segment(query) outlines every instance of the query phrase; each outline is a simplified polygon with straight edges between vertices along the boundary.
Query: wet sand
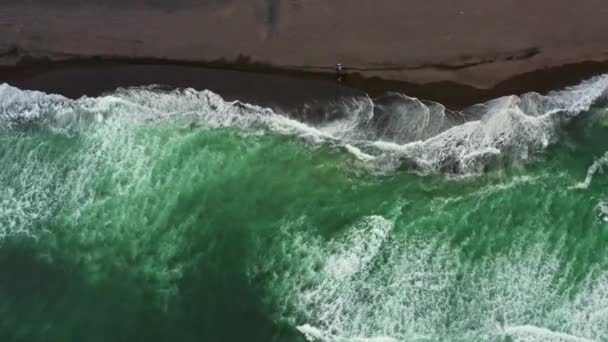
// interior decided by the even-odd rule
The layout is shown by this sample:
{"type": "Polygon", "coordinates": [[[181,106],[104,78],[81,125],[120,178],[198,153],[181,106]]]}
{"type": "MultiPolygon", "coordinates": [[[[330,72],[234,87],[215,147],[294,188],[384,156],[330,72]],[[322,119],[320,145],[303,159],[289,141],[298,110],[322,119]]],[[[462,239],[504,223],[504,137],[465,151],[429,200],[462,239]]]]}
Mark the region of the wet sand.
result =
{"type": "Polygon", "coordinates": [[[193,88],[199,90],[208,89],[221,95],[227,100],[238,100],[259,105],[288,110],[313,102],[327,102],[365,94],[375,97],[389,91],[394,91],[422,99],[439,102],[451,109],[458,109],[504,95],[519,94],[531,91],[543,93],[576,84],[589,77],[608,72],[608,62],[587,62],[540,70],[515,76],[487,89],[481,89],[448,81],[420,84],[363,77],[359,74],[350,71],[344,84],[337,84],[331,74],[276,69],[250,65],[210,65],[148,60],[137,61],[127,60],[81,60],[77,61],[22,65],[15,67],[0,67],[0,83],[5,82],[23,89],[29,89],[61,94],[68,97],[95,96],[112,91],[120,87],[146,86],[155,84],[172,88],[193,88]]]}
{"type": "Polygon", "coordinates": [[[84,96],[96,96],[111,92],[120,87],[133,87],[157,85],[171,89],[176,88],[193,88],[199,90],[211,90],[229,101],[238,100],[249,103],[288,110],[295,106],[315,101],[329,101],[342,98],[363,95],[362,91],[350,87],[340,86],[331,81],[315,79],[299,79],[282,75],[175,65],[149,64],[136,65],[129,63],[103,62],[101,63],[70,63],[39,68],[4,69],[6,73],[0,73],[0,82],[5,82],[23,89],[28,89],[60,94],[72,98],[84,96]]]}

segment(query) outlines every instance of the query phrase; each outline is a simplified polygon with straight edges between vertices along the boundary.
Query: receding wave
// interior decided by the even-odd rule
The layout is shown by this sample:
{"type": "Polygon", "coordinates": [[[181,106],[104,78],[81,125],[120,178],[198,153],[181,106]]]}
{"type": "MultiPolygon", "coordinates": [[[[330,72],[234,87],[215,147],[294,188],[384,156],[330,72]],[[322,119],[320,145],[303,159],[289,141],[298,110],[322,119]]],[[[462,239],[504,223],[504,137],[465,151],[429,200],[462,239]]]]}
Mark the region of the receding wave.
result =
{"type": "Polygon", "coordinates": [[[11,129],[27,126],[42,126],[57,132],[72,134],[102,122],[110,115],[118,115],[124,120],[147,122],[162,120],[176,120],[191,128],[231,128],[293,136],[315,145],[321,144],[345,150],[353,155],[363,167],[380,174],[401,169],[422,174],[444,173],[463,174],[476,174],[495,167],[528,160],[535,157],[558,139],[559,129],[580,113],[605,100],[608,84],[608,74],[590,79],[576,86],[544,95],[530,93],[519,96],[506,96],[456,112],[450,111],[438,103],[423,101],[400,94],[391,93],[373,100],[366,97],[347,100],[333,106],[333,114],[308,122],[294,113],[278,113],[269,109],[238,102],[226,102],[220,96],[209,91],[181,90],[166,92],[151,87],[119,90],[109,95],[96,98],[83,98],[73,101],[60,96],[16,89],[5,84],[0,86],[0,129],[11,129]]]}

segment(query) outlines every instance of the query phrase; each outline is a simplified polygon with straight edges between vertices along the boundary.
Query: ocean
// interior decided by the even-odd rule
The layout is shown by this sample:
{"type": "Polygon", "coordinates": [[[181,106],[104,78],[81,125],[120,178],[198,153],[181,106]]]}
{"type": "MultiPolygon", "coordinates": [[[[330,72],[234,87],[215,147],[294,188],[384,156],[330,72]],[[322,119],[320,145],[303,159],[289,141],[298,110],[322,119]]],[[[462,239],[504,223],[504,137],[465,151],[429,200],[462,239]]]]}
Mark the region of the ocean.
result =
{"type": "Polygon", "coordinates": [[[535,93],[503,97],[459,111],[450,111],[440,104],[391,92],[377,99],[361,96],[294,113],[283,113],[237,101],[227,102],[218,94],[190,89],[167,90],[155,86],[119,89],[104,96],[75,99],[0,85],[0,341],[344,341],[608,341],[608,159],[608,74],[544,95],[535,93]]]}

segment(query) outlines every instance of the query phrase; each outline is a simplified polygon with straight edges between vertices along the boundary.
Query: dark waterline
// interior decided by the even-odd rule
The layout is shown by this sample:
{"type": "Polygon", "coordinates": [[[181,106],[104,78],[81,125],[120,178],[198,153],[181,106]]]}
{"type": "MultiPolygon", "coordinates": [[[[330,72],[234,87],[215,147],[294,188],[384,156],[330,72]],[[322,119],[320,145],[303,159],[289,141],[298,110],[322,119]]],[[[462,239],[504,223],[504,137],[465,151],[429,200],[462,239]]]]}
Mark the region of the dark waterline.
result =
{"type": "Polygon", "coordinates": [[[72,98],[83,96],[97,96],[120,87],[147,86],[157,84],[173,88],[193,88],[199,90],[207,89],[222,95],[227,100],[240,100],[249,103],[289,110],[311,102],[327,102],[365,94],[374,97],[393,91],[426,100],[435,101],[455,110],[505,95],[521,94],[532,91],[543,93],[575,84],[594,75],[608,72],[608,62],[582,62],[525,73],[506,80],[489,89],[481,89],[452,82],[441,82],[421,84],[362,77],[355,72],[349,72],[346,84],[336,85],[333,74],[277,69],[272,66],[222,63],[194,63],[158,60],[84,60],[46,63],[23,63],[15,67],[0,67],[0,82],[5,82],[21,88],[59,94],[72,98]]]}

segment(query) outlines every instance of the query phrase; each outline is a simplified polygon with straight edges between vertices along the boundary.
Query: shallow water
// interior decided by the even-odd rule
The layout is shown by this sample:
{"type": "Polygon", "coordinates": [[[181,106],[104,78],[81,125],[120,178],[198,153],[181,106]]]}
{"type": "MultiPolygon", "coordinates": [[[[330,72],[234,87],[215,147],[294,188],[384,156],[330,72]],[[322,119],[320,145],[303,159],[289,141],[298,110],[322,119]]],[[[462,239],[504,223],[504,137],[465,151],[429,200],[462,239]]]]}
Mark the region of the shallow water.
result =
{"type": "Polygon", "coordinates": [[[76,100],[0,86],[0,287],[0,337],[1,341],[454,341],[600,341],[608,339],[608,182],[608,111],[604,107],[607,78],[601,76],[572,89],[541,96],[506,97],[456,113],[447,113],[442,106],[393,94],[389,100],[353,99],[321,122],[307,123],[258,107],[223,101],[217,94],[188,90],[165,93],[152,88],[124,89],[105,97],[76,100]]]}

